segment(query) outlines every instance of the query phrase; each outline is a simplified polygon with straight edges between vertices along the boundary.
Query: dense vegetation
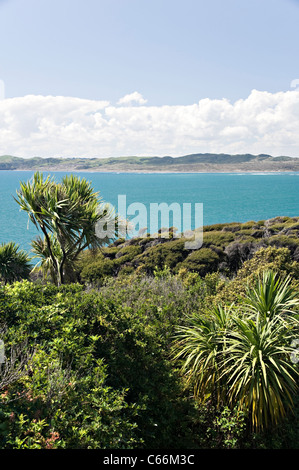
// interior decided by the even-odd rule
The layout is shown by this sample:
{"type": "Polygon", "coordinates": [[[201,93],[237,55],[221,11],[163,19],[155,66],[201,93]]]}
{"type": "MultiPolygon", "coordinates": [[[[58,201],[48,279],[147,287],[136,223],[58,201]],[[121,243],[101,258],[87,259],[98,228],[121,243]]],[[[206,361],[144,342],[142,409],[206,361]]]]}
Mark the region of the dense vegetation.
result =
{"type": "Polygon", "coordinates": [[[248,279],[256,274],[256,262],[263,271],[273,268],[283,277],[293,269],[286,248],[269,248],[257,253],[251,260],[246,262],[236,278],[225,281],[216,273],[208,274],[203,278],[195,274],[171,275],[167,270],[157,271],[153,277],[135,274],[106,280],[100,289],[93,289],[77,284],[61,286],[23,281],[1,287],[0,295],[1,328],[8,359],[2,372],[0,385],[1,390],[0,434],[2,448],[250,448],[296,448],[298,443],[298,401],[296,364],[289,360],[296,352],[290,341],[298,335],[297,326],[291,322],[296,316],[286,312],[299,310],[296,303],[288,303],[298,291],[298,279],[293,278],[281,309],[270,322],[258,323],[254,307],[249,315],[245,295],[248,279]],[[239,394],[226,391],[221,380],[211,372],[221,370],[214,360],[223,360],[224,329],[231,343],[227,345],[226,382],[233,385],[236,359],[242,363],[242,357],[265,336],[262,362],[254,355],[244,364],[250,368],[253,360],[258,374],[262,374],[263,363],[267,369],[265,391],[271,393],[271,383],[280,383],[284,394],[277,395],[281,404],[267,407],[257,417],[252,409],[255,402],[247,403],[248,391],[253,384],[251,375],[246,383],[246,369],[241,379],[239,394]],[[199,344],[195,342],[193,352],[203,351],[204,375],[192,368],[186,370],[185,356],[175,358],[181,334],[204,325],[199,344]],[[221,302],[223,298],[235,297],[234,307],[221,302]],[[284,324],[284,315],[290,317],[290,323],[284,324]],[[213,384],[208,376],[208,371],[213,377],[213,384]]]}
{"type": "Polygon", "coordinates": [[[170,238],[164,238],[163,231],[154,238],[145,236],[128,240],[119,239],[113,244],[103,249],[96,254],[86,251],[77,264],[78,279],[86,283],[99,283],[107,276],[122,276],[135,271],[153,276],[155,268],[163,269],[165,265],[170,269],[171,273],[176,274],[184,272],[191,272],[196,273],[200,276],[204,276],[209,273],[218,272],[223,276],[229,278],[235,275],[246,260],[250,259],[260,248],[287,248],[294,272],[299,269],[297,263],[299,259],[299,217],[277,217],[277,218],[264,221],[241,223],[219,224],[204,227],[203,246],[198,250],[186,250],[185,246],[186,238],[175,238],[175,229],[170,230],[170,238]]]}
{"type": "MultiPolygon", "coordinates": [[[[6,361],[0,365],[0,448],[42,449],[67,448],[133,449],[256,448],[298,448],[298,349],[299,291],[298,246],[299,218],[282,217],[267,221],[217,225],[205,227],[203,248],[192,251],[184,250],[184,239],[175,239],[175,228],[171,232],[172,239],[143,237],[117,241],[104,248],[82,252],[71,264],[76,283],[66,276],[66,283],[58,287],[51,275],[51,267],[28,274],[28,259],[15,245],[11,246],[19,263],[27,267],[16,279],[10,275],[11,257],[0,257],[0,338],[4,340],[6,361]]],[[[67,275],[68,263],[64,267],[67,275]]]]}

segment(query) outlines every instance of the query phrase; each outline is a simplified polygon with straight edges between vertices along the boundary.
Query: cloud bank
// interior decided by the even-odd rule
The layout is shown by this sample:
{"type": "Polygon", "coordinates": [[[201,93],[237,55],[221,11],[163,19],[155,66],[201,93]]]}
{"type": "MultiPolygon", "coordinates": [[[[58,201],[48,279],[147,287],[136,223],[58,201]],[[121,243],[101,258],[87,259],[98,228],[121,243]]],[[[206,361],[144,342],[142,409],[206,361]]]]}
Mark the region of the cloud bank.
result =
{"type": "Polygon", "coordinates": [[[253,90],[247,98],[232,103],[228,100],[203,99],[192,105],[153,106],[145,105],[146,100],[137,91],[119,100],[119,105],[112,105],[108,102],[88,100],[70,97],[38,96],[32,95],[0,101],[0,155],[7,154],[25,157],[37,156],[65,156],[103,157],[137,155],[177,156],[192,153],[210,152],[215,153],[266,153],[276,156],[280,155],[299,156],[299,91],[298,89],[285,92],[271,93],[253,90]]]}

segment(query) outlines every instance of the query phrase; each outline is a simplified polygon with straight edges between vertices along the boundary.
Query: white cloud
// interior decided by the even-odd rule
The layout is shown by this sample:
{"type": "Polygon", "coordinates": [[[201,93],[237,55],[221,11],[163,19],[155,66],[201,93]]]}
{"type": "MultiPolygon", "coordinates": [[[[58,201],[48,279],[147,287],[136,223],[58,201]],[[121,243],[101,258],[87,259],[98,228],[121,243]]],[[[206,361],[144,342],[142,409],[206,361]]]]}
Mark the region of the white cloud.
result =
{"type": "MultiPolygon", "coordinates": [[[[204,99],[192,105],[184,106],[132,106],[131,103],[139,101],[134,92],[129,99],[123,98],[120,106],[113,106],[107,101],[97,101],[66,97],[40,96],[31,95],[0,101],[0,155],[7,154],[28,157],[36,155],[45,156],[73,156],[102,157],[128,155],[169,155],[176,156],[192,153],[204,152],[227,153],[268,153],[275,156],[280,155],[299,156],[299,90],[294,90],[272,94],[253,90],[247,98],[233,103],[226,99],[218,100],[204,99]]],[[[139,100],[144,99],[137,93],[139,100]]]]}
{"type": "Polygon", "coordinates": [[[133,103],[140,104],[138,105],[143,105],[147,103],[147,100],[143,98],[143,97],[139,92],[135,91],[135,92],[126,95],[119,100],[117,104],[122,105],[129,105],[133,103]]]}

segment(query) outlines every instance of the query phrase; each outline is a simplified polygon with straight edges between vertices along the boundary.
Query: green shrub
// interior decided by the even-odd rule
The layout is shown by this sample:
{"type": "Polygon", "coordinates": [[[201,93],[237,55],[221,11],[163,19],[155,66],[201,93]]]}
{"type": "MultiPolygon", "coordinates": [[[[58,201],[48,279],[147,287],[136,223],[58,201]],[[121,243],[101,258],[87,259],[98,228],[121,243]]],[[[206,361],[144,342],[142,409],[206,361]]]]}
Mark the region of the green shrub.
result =
{"type": "Polygon", "coordinates": [[[226,245],[234,240],[234,235],[230,232],[225,232],[214,231],[210,232],[204,233],[203,238],[203,242],[204,246],[214,245],[219,247],[226,246],[226,245]]]}
{"type": "Polygon", "coordinates": [[[227,225],[225,224],[212,224],[214,225],[204,226],[204,232],[216,231],[220,231],[227,225]]]}
{"type": "Polygon", "coordinates": [[[126,265],[122,265],[119,272],[119,276],[126,277],[135,272],[135,268],[132,266],[126,265]]]}
{"type": "Polygon", "coordinates": [[[101,252],[102,252],[103,255],[111,259],[114,259],[116,255],[119,251],[118,247],[110,246],[108,247],[102,248],[101,252]]]}
{"type": "Polygon", "coordinates": [[[268,239],[268,242],[270,246],[274,246],[279,248],[282,247],[286,247],[293,251],[299,246],[299,239],[297,238],[290,237],[285,235],[274,235],[268,239]]]}
{"type": "Polygon", "coordinates": [[[238,223],[229,223],[231,224],[227,224],[223,227],[223,231],[226,232],[237,232],[241,229],[242,225],[238,223]]]}
{"type": "Polygon", "coordinates": [[[257,224],[255,221],[249,221],[245,223],[243,223],[240,227],[240,231],[246,230],[249,229],[256,228],[257,224]]]}
{"type": "Polygon", "coordinates": [[[189,414],[193,413],[193,405],[184,398],[179,377],[173,368],[168,356],[169,345],[174,332],[174,326],[185,313],[194,309],[196,301],[192,296],[184,295],[185,289],[178,280],[172,279],[132,278],[131,282],[125,277],[109,281],[98,291],[84,292],[82,286],[75,285],[58,288],[53,285],[43,286],[27,282],[3,288],[0,294],[0,314],[6,319],[7,329],[4,337],[7,351],[13,343],[24,344],[35,351],[26,376],[10,384],[1,398],[0,427],[0,444],[4,448],[113,448],[158,447],[172,448],[189,445],[193,438],[189,429],[189,414]]]}
{"type": "Polygon", "coordinates": [[[156,268],[163,269],[164,265],[174,268],[187,256],[188,252],[184,247],[186,239],[180,239],[178,240],[170,241],[158,244],[155,246],[153,246],[137,257],[138,264],[144,264],[148,273],[152,274],[156,268]]]}
{"type": "Polygon", "coordinates": [[[195,251],[190,254],[184,261],[180,266],[183,268],[187,268],[189,271],[198,272],[202,276],[206,275],[208,272],[212,272],[216,270],[218,265],[219,260],[219,256],[214,251],[209,248],[202,248],[195,251]]]}
{"type": "Polygon", "coordinates": [[[117,254],[116,255],[116,259],[115,261],[118,266],[122,265],[125,263],[132,261],[142,252],[142,248],[140,246],[130,245],[131,246],[126,246],[119,250],[117,254]]]}
{"type": "Polygon", "coordinates": [[[106,276],[112,276],[116,274],[117,270],[116,265],[114,261],[107,258],[85,265],[80,273],[80,277],[83,283],[101,283],[106,276]]]}

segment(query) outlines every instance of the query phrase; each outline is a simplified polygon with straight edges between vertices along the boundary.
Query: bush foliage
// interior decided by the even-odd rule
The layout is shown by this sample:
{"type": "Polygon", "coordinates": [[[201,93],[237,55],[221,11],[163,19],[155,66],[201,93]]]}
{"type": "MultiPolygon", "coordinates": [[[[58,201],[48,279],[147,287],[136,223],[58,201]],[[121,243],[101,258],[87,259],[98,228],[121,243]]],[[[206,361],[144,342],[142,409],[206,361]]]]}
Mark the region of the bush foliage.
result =
{"type": "MultiPolygon", "coordinates": [[[[76,265],[78,283],[66,284],[59,287],[42,279],[20,281],[0,286],[0,338],[4,340],[6,361],[0,365],[0,448],[9,449],[97,448],[101,449],[168,448],[176,449],[215,448],[298,448],[298,391],[296,379],[285,386],[283,373],[277,375],[284,391],[280,396],[283,412],[274,415],[267,409],[260,415],[254,413],[253,401],[249,401],[252,382],[256,390],[261,390],[259,383],[246,380],[254,369],[263,377],[265,360],[268,373],[273,359],[278,368],[284,367],[295,378],[299,366],[291,360],[290,338],[297,336],[299,276],[296,241],[299,230],[299,218],[278,218],[273,220],[205,227],[203,248],[191,252],[184,249],[184,239],[153,239],[149,237],[130,240],[121,240],[95,253],[85,251],[76,265]],[[254,309],[248,302],[251,287],[261,297],[266,291],[259,288],[265,273],[275,273],[274,278],[288,283],[291,301],[289,311],[278,310],[283,322],[278,326],[273,319],[267,320],[267,310],[262,324],[257,318],[265,311],[255,298],[254,309]],[[174,354],[179,332],[190,332],[193,359],[199,351],[203,368],[197,376],[196,367],[190,369],[183,354],[174,354]],[[234,364],[248,368],[241,381],[234,364]],[[263,346],[264,360],[250,362],[250,350],[258,359],[263,346]],[[267,427],[252,424],[269,416],[267,427]],[[267,338],[263,344],[256,341],[259,337],[267,338]],[[248,393],[242,396],[242,382],[248,393]],[[267,348],[271,344],[273,357],[267,348]]],[[[271,289],[273,304],[283,304],[271,289]]],[[[271,392],[267,401],[274,400],[271,392]]],[[[265,377],[272,381],[275,375],[265,377]]]]}
{"type": "Polygon", "coordinates": [[[86,283],[101,283],[106,276],[116,276],[136,270],[152,275],[157,266],[161,270],[166,264],[173,274],[177,274],[181,268],[185,268],[189,271],[198,273],[202,276],[216,271],[225,276],[230,277],[235,275],[244,262],[251,259],[257,251],[263,248],[271,247],[276,248],[287,248],[293,261],[299,261],[299,217],[277,217],[277,218],[264,221],[243,223],[219,224],[204,227],[203,246],[198,250],[192,251],[185,249],[186,238],[171,239],[159,238],[135,238],[131,240],[118,240],[113,244],[97,253],[90,256],[85,252],[77,264],[78,279],[86,283]]]}

